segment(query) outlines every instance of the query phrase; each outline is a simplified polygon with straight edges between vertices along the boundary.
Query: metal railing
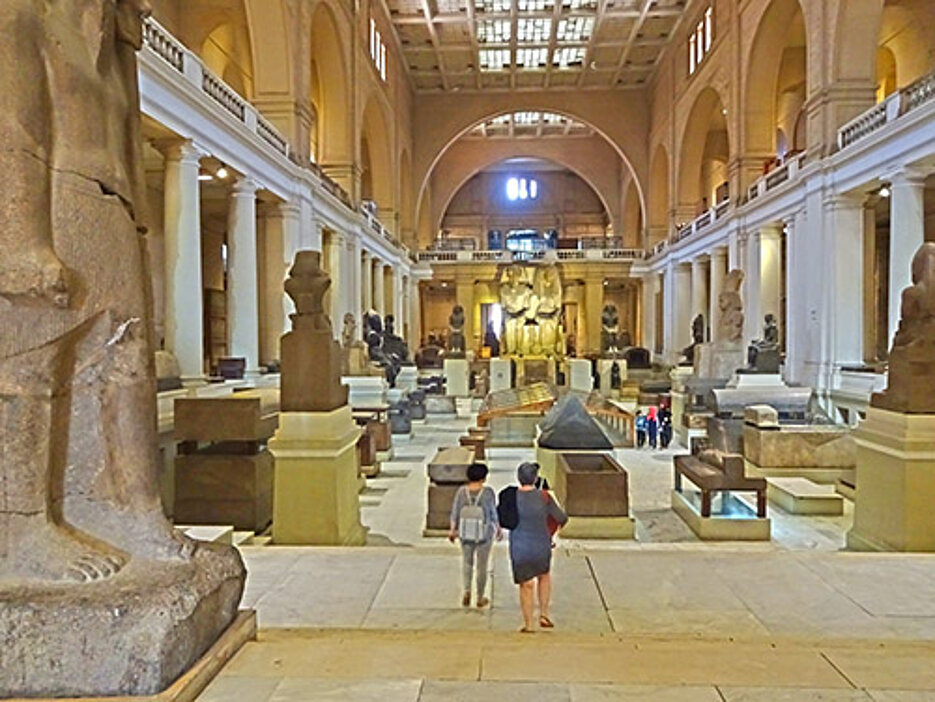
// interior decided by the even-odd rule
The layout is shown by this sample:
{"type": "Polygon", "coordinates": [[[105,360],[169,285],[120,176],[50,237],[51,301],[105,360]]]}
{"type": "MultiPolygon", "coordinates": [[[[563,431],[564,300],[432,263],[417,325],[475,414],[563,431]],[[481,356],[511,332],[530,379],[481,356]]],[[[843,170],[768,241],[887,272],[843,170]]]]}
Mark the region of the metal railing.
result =
{"type": "Polygon", "coordinates": [[[646,254],[642,249],[609,248],[607,249],[560,249],[530,252],[517,252],[506,250],[434,250],[417,252],[416,258],[419,262],[430,263],[508,263],[515,261],[542,260],[553,254],[558,261],[636,261],[644,259],[646,254]]]}
{"type": "Polygon", "coordinates": [[[706,228],[719,219],[725,216],[730,211],[730,203],[729,199],[725,199],[702,213],[691,222],[679,227],[676,232],[674,239],[675,242],[681,241],[706,228]]]}

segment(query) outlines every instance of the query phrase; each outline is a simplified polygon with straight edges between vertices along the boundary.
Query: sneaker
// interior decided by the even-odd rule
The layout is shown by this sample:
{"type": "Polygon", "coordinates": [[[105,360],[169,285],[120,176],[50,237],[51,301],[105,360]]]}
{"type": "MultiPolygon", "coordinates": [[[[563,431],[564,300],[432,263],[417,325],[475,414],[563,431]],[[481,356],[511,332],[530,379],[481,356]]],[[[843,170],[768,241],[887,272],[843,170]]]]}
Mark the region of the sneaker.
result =
{"type": "Polygon", "coordinates": [[[462,598],[462,606],[467,607],[471,606],[470,605],[471,597],[471,593],[469,592],[465,592],[462,598]]]}

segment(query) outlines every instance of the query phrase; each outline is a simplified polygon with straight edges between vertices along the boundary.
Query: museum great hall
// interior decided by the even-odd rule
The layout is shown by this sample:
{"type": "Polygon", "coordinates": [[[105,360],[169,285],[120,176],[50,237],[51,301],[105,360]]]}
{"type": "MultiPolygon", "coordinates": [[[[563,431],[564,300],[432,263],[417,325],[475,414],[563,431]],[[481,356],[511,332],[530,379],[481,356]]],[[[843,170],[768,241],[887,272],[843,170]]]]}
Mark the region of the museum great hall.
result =
{"type": "MultiPolygon", "coordinates": [[[[89,0],[84,5],[128,7],[143,19],[138,43],[118,18],[115,57],[135,42],[140,112],[115,118],[123,83],[95,103],[74,101],[54,61],[82,53],[66,40],[43,45],[53,125],[105,116],[112,134],[126,127],[140,161],[125,169],[137,199],[91,174],[94,197],[130,214],[144,250],[140,263],[116,244],[71,244],[66,232],[118,241],[122,215],[84,203],[68,176],[93,167],[58,125],[50,131],[51,246],[63,265],[54,306],[75,310],[113,289],[109,310],[25,343],[48,290],[14,291],[0,262],[0,408],[1,454],[0,695],[14,699],[101,699],[218,702],[520,700],[706,702],[935,701],[935,31],[934,0],[150,0],[89,0]],[[485,462],[494,492],[515,483],[517,465],[534,460],[570,517],[552,550],[554,628],[525,636],[506,538],[492,548],[488,602],[462,607],[461,552],[448,541],[452,504],[472,462],[485,462]],[[37,501],[54,530],[80,535],[88,556],[50,548],[17,522],[37,501]],[[136,342],[155,358],[155,384],[134,395],[142,371],[115,350],[136,342]],[[118,301],[135,284],[146,309],[118,301]],[[48,463],[42,478],[19,468],[23,462],[48,463]],[[145,515],[120,538],[124,514],[145,515]],[[116,505],[114,518],[94,514],[98,504],[116,505]],[[121,461],[148,469],[110,473],[121,461]],[[149,335],[132,331],[151,316],[149,335]]],[[[33,46],[4,15],[33,13],[51,36],[70,0],[13,0],[0,14],[7,74],[33,46]]],[[[7,184],[0,254],[20,248],[28,188],[7,184]]],[[[33,89],[3,78],[0,117],[12,123],[10,93],[33,89]]],[[[8,155],[20,132],[0,126],[8,155]]]]}

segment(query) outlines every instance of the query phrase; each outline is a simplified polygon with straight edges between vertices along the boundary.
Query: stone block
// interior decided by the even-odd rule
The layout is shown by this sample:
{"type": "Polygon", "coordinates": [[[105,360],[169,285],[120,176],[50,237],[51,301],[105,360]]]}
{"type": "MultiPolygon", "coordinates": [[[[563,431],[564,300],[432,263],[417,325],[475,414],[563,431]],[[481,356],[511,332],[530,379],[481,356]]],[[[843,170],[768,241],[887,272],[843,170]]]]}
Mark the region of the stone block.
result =
{"type": "Polygon", "coordinates": [[[626,471],[611,455],[599,453],[561,453],[558,458],[553,487],[558,498],[569,516],[594,517],[629,517],[628,477],[626,471]]]}
{"type": "Polygon", "coordinates": [[[745,423],[763,429],[779,429],[779,416],[777,411],[772,407],[768,405],[750,405],[745,408],[743,416],[745,423]]]}
{"type": "Polygon", "coordinates": [[[489,365],[490,371],[490,377],[489,390],[492,392],[503,390],[508,390],[512,388],[512,363],[510,359],[506,358],[492,358],[489,365]]]}
{"type": "Polygon", "coordinates": [[[843,497],[836,492],[834,485],[821,485],[805,478],[797,477],[790,478],[767,478],[767,493],[768,499],[790,514],[805,515],[823,515],[838,516],[843,514],[843,497]]]}
{"type": "Polygon", "coordinates": [[[465,359],[455,359],[447,358],[444,362],[445,394],[450,397],[468,397],[470,394],[469,383],[469,362],[465,359]]]}
{"type": "Polygon", "coordinates": [[[567,383],[571,390],[583,392],[590,392],[593,384],[591,372],[591,362],[585,359],[568,359],[568,374],[567,383]]]}
{"type": "Polygon", "coordinates": [[[430,480],[437,484],[461,484],[467,482],[466,472],[469,465],[474,462],[474,449],[459,446],[439,449],[435,456],[430,460],[427,466],[427,473],[430,480]]]}

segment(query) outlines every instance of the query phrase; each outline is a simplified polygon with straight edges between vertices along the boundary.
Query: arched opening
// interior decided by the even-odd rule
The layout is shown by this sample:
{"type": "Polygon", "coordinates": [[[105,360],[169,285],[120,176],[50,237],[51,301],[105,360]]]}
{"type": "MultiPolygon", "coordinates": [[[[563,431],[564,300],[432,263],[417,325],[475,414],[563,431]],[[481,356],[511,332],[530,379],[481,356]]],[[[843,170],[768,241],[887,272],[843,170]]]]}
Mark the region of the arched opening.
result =
{"type": "Polygon", "coordinates": [[[203,41],[201,47],[201,56],[208,68],[241,95],[249,99],[253,97],[253,80],[249,39],[245,23],[239,24],[229,22],[217,26],[203,41]]]}
{"type": "Polygon", "coordinates": [[[931,0],[886,0],[882,14],[876,59],[877,99],[881,100],[891,93],[912,83],[935,69],[935,25],[931,0]]]}
{"type": "MultiPolygon", "coordinates": [[[[313,16],[311,35],[311,53],[312,69],[310,73],[310,92],[317,116],[316,133],[312,140],[316,150],[316,161],[327,170],[332,166],[347,166],[351,163],[350,134],[349,127],[352,123],[348,106],[348,82],[345,68],[346,58],[335,20],[329,7],[323,1],[318,6],[313,16]]],[[[336,179],[348,190],[347,176],[335,174],[336,179]]]]}
{"type": "Polygon", "coordinates": [[[706,88],[698,97],[688,119],[681,145],[679,164],[678,199],[681,216],[694,216],[729,197],[729,189],[727,179],[727,165],[730,155],[730,145],[726,119],[726,111],[717,92],[711,88],[706,88]]]}
{"type": "Polygon", "coordinates": [[[798,127],[804,116],[804,107],[807,94],[807,44],[805,22],[799,0],[774,0],[764,13],[759,23],[748,62],[744,108],[745,126],[745,141],[743,152],[745,156],[764,159],[764,171],[781,162],[789,156],[805,148],[805,129],[798,127]]]}
{"type": "Polygon", "coordinates": [[[624,248],[641,248],[643,237],[643,214],[640,206],[639,197],[635,183],[631,180],[626,188],[623,205],[623,224],[622,241],[624,248]]]}
{"type": "MultiPolygon", "coordinates": [[[[390,145],[388,141],[390,132],[375,94],[367,102],[363,115],[360,148],[361,186],[360,200],[372,200],[379,210],[392,212],[394,204],[393,197],[393,187],[394,177],[392,167],[390,145]]],[[[389,228],[393,223],[388,219],[382,223],[389,228]]]]}
{"type": "Polygon", "coordinates": [[[321,125],[321,119],[320,119],[322,100],[321,88],[318,65],[313,59],[310,68],[310,80],[309,101],[312,114],[311,117],[312,122],[310,131],[309,158],[312,163],[317,163],[321,160],[320,147],[320,137],[319,133],[321,125]]]}
{"type": "Polygon", "coordinates": [[[664,146],[659,144],[656,149],[651,163],[650,184],[648,195],[649,204],[648,235],[647,246],[652,247],[658,242],[666,239],[668,235],[670,202],[669,183],[669,157],[664,146]]]}
{"type": "Polygon", "coordinates": [[[404,151],[400,158],[400,188],[399,205],[400,237],[404,244],[411,248],[415,248],[414,214],[412,210],[412,203],[411,162],[408,152],[404,151]]]}

